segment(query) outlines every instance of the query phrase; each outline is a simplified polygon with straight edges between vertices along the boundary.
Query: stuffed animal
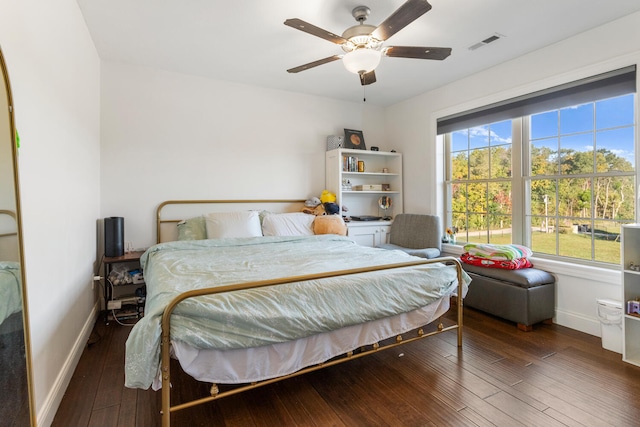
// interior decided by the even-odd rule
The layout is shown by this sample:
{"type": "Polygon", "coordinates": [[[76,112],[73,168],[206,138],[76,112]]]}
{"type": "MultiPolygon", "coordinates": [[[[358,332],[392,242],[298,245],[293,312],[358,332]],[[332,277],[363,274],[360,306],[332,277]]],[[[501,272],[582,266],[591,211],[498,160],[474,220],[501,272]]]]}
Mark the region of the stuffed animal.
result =
{"type": "Polygon", "coordinates": [[[304,205],[301,211],[304,213],[314,215],[324,215],[325,213],[324,206],[321,202],[319,198],[315,197],[309,198],[311,199],[306,200],[304,205]]]}
{"type": "Polygon", "coordinates": [[[316,197],[313,197],[305,201],[305,207],[312,208],[314,208],[321,204],[321,203],[320,199],[316,197]]]}
{"type": "Polygon", "coordinates": [[[331,193],[327,190],[324,190],[320,198],[313,197],[305,201],[305,204],[301,212],[318,216],[327,214],[328,215],[340,214],[340,209],[339,205],[335,203],[336,199],[335,194],[331,193]]]}
{"type": "Polygon", "coordinates": [[[322,215],[315,218],[313,225],[314,234],[318,235],[323,234],[335,234],[343,236],[346,236],[347,232],[347,227],[343,219],[340,215],[322,215]]]}
{"type": "Polygon", "coordinates": [[[320,197],[320,201],[323,203],[335,203],[336,201],[336,194],[332,193],[327,190],[323,190],[323,191],[320,197]]]}
{"type": "Polygon", "coordinates": [[[329,215],[336,215],[340,213],[340,208],[338,204],[331,202],[326,202],[328,203],[324,203],[324,208],[325,212],[329,215]]]}
{"type": "Polygon", "coordinates": [[[317,206],[313,207],[308,207],[306,206],[302,208],[302,212],[304,213],[313,215],[318,216],[325,215],[325,212],[326,213],[324,204],[318,204],[317,206]]]}

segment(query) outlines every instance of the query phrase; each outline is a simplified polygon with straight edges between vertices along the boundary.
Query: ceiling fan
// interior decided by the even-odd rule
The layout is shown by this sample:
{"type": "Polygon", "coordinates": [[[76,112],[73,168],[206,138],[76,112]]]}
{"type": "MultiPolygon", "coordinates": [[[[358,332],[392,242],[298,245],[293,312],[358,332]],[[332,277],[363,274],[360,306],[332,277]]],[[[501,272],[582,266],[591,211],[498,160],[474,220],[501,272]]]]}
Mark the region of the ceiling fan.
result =
{"type": "Polygon", "coordinates": [[[368,85],[376,82],[375,69],[378,65],[382,56],[437,60],[443,60],[451,54],[451,48],[408,46],[382,46],[385,41],[431,9],[433,7],[425,0],[408,0],[382,23],[377,27],[363,23],[371,12],[367,6],[359,6],[353,9],[352,14],[359,24],[346,29],[341,36],[335,34],[296,18],[284,20],[285,25],[324,39],[341,46],[345,54],[335,55],[286,70],[290,73],[297,73],[314,67],[341,59],[348,70],[359,75],[361,84],[368,85]]]}

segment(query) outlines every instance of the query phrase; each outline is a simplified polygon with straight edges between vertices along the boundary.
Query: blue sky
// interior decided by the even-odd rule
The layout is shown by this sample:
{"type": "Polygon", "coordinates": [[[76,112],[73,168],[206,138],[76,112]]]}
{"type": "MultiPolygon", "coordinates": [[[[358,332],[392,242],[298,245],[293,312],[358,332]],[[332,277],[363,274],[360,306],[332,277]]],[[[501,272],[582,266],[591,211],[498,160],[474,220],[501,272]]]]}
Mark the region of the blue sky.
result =
{"type": "Polygon", "coordinates": [[[594,149],[607,149],[633,163],[635,154],[634,133],[634,113],[634,95],[632,94],[564,109],[533,115],[531,121],[531,136],[536,145],[546,145],[552,147],[557,147],[559,134],[560,149],[573,149],[577,151],[590,151],[594,149]]]}
{"type": "MultiPolygon", "coordinates": [[[[556,152],[559,143],[561,149],[571,149],[584,152],[604,148],[634,163],[635,154],[634,131],[634,95],[630,94],[588,104],[532,115],[530,134],[535,146],[547,146],[556,152]]],[[[511,121],[505,121],[488,126],[471,128],[468,148],[466,132],[454,132],[452,139],[452,151],[464,150],[511,143],[511,121]]]]}

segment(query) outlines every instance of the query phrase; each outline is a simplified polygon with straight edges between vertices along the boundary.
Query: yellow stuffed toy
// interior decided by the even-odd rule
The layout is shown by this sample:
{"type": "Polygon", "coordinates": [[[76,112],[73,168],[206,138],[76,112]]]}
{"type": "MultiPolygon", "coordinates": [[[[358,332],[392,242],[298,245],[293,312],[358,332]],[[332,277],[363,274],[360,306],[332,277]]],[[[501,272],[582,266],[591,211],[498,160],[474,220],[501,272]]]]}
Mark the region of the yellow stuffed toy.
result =
{"type": "Polygon", "coordinates": [[[321,203],[332,203],[336,202],[336,194],[332,193],[327,190],[323,190],[322,195],[321,193],[320,199],[321,203]]]}

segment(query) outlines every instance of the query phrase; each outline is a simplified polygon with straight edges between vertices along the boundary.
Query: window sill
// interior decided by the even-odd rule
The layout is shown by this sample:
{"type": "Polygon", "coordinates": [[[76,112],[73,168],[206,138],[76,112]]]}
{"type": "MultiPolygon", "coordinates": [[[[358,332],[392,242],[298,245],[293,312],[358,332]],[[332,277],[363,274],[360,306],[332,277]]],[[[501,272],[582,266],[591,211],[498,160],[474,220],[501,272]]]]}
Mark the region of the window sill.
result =
{"type": "Polygon", "coordinates": [[[601,282],[621,286],[621,272],[619,267],[618,269],[612,268],[612,269],[572,263],[549,259],[532,257],[532,262],[537,268],[554,273],[580,278],[587,278],[592,281],[601,282]]]}

